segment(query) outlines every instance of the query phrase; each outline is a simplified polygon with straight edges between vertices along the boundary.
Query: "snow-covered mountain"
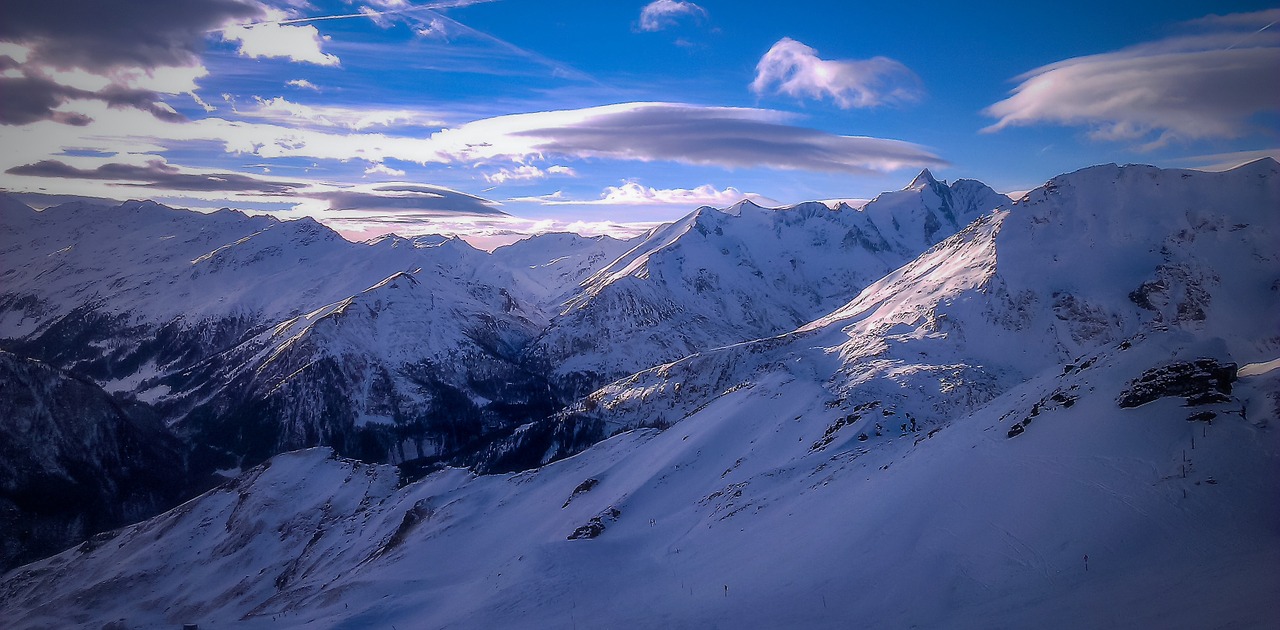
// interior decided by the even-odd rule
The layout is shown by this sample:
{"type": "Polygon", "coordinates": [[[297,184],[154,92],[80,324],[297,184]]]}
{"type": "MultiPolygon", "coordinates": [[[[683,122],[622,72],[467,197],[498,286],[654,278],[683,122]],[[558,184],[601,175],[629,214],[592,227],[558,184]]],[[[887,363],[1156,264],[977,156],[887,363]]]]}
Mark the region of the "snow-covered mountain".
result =
{"type": "MultiPolygon", "coordinates": [[[[202,215],[137,201],[110,208],[74,202],[37,212],[7,197],[0,213],[0,253],[7,262],[0,298],[0,334],[6,348],[94,379],[108,390],[152,405],[194,449],[198,466],[230,470],[294,448],[326,444],[367,461],[401,461],[424,458],[477,462],[486,442],[505,439],[516,425],[542,419],[603,382],[696,351],[786,331],[846,301],[856,290],[1004,199],[977,182],[938,183],[926,170],[904,190],[882,195],[860,210],[813,203],[773,211],[745,203],[722,211],[704,207],[640,243],[555,233],[534,237],[486,254],[457,239],[388,237],[352,244],[310,219],[283,222],[227,210],[202,215]]],[[[504,467],[524,465],[506,454],[504,467]]]]}
{"type": "Polygon", "coordinates": [[[1280,354],[1280,257],[1273,245],[1280,238],[1277,163],[1266,159],[1224,174],[1161,170],[1150,167],[1099,166],[1055,178],[1008,209],[990,213],[865,289],[851,302],[784,335],[707,351],[641,372],[601,388],[554,419],[523,428],[509,440],[491,447],[490,460],[528,450],[543,453],[543,462],[562,457],[617,431],[644,426],[667,426],[706,404],[711,397],[750,385],[759,375],[797,367],[797,378],[820,378],[840,399],[894,398],[881,412],[892,421],[859,413],[861,422],[839,424],[843,435],[899,429],[909,412],[919,426],[930,426],[980,404],[1044,371],[1054,371],[1100,349],[1151,331],[1180,329],[1225,345],[1224,351],[1241,363],[1272,360],[1280,354]]]}
{"type": "Polygon", "coordinates": [[[7,568],[60,551],[99,532],[135,522],[169,507],[195,485],[188,477],[182,446],[145,407],[122,405],[97,386],[37,361],[0,351],[0,567],[7,568]]]}
{"type": "Polygon", "coordinates": [[[607,381],[707,349],[786,332],[841,305],[862,288],[964,226],[975,217],[1010,201],[979,182],[966,179],[944,186],[925,169],[906,189],[882,194],[858,210],[842,204],[833,209],[818,201],[771,210],[743,201],[725,210],[703,207],[679,221],[651,232],[641,243],[586,280],[528,352],[574,392],[582,395],[607,381]]]}
{"type": "Polygon", "coordinates": [[[149,202],[130,202],[114,208],[75,203],[38,211],[8,206],[3,210],[0,253],[7,262],[0,305],[0,336],[20,341],[20,348],[108,383],[113,390],[130,389],[129,379],[150,363],[153,372],[180,368],[232,346],[246,334],[355,294],[397,272],[442,265],[446,274],[457,265],[467,265],[466,255],[483,256],[459,241],[434,238],[411,242],[390,238],[367,244],[351,244],[311,219],[283,222],[228,210],[207,214],[174,210],[149,202]]]}
{"type": "MultiPolygon", "coordinates": [[[[249,627],[347,626],[698,627],[1271,627],[1280,622],[1272,601],[1279,590],[1280,454],[1280,259],[1280,165],[1268,159],[1222,174],[1107,165],[1057,177],[1016,203],[988,213],[830,309],[777,336],[700,352],[608,384],[561,415],[560,431],[596,424],[604,441],[525,473],[484,475],[449,467],[399,488],[394,468],[341,459],[321,448],[286,454],[173,511],[0,577],[0,620],[15,628],[113,623],[142,628],[187,623],[249,627]]],[[[544,442],[552,459],[573,452],[544,442]]]]}
{"type": "Polygon", "coordinates": [[[245,457],[250,465],[285,450],[324,443],[371,461],[394,461],[450,452],[494,429],[504,429],[554,411],[546,379],[520,366],[516,357],[549,319],[550,304],[576,282],[609,262],[625,241],[554,234],[531,238],[488,255],[455,238],[425,237],[408,240],[392,236],[354,244],[310,219],[284,222],[227,210],[204,215],[137,201],[115,207],[69,204],[37,212],[7,197],[0,213],[0,254],[6,262],[0,294],[0,333],[6,347],[93,378],[109,390],[151,404],[200,451],[196,460],[217,468],[236,468],[245,457]]]}
{"type": "Polygon", "coordinates": [[[334,445],[339,451],[371,461],[400,461],[445,455],[464,448],[491,432],[541,418],[554,410],[546,379],[519,366],[513,358],[538,330],[504,289],[403,271],[352,297],[286,321],[189,370],[156,380],[154,388],[170,393],[157,405],[167,416],[180,418],[174,427],[193,444],[224,451],[230,458],[221,467],[239,466],[238,456],[255,463],[277,453],[318,444],[334,445]]]}

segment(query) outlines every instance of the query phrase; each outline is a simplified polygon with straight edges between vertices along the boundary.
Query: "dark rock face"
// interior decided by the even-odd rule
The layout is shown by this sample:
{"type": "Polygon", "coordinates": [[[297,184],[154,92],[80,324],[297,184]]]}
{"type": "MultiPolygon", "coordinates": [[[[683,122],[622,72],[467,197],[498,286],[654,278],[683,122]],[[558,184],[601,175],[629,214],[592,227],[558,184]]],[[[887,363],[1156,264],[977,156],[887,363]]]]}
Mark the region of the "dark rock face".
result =
{"type": "Polygon", "coordinates": [[[588,478],[581,483],[574,489],[569,497],[562,506],[562,509],[567,507],[576,497],[593,489],[599,482],[599,480],[595,478],[588,478]]]}
{"type": "Polygon", "coordinates": [[[567,538],[569,540],[594,539],[604,532],[606,528],[605,521],[615,521],[621,516],[621,512],[617,509],[613,507],[609,507],[598,515],[593,517],[585,524],[575,529],[567,538]]]}
{"type": "Polygon", "coordinates": [[[190,487],[182,446],[145,407],[121,404],[97,386],[39,362],[0,351],[0,571],[58,551],[101,532],[146,518],[176,503],[190,487]]]}
{"type": "Polygon", "coordinates": [[[76,308],[33,337],[8,341],[7,347],[16,353],[50,363],[100,381],[132,375],[149,360],[173,370],[186,369],[232,347],[266,326],[252,317],[241,315],[192,321],[179,317],[160,325],[130,325],[128,314],[106,314],[89,303],[76,308]]]}
{"type": "Polygon", "coordinates": [[[1135,407],[1168,396],[1186,397],[1189,404],[1201,404],[1205,402],[1221,401],[1226,395],[1231,393],[1231,383],[1236,380],[1237,367],[1236,363],[1221,363],[1209,357],[1189,362],[1179,362],[1146,370],[1138,379],[1130,382],[1117,401],[1121,408],[1135,407]]]}
{"type": "Polygon", "coordinates": [[[486,447],[464,462],[482,474],[512,472],[530,469],[546,463],[571,456],[608,437],[604,422],[599,418],[586,415],[578,415],[562,412],[520,427],[508,436],[490,442],[486,447]]]}

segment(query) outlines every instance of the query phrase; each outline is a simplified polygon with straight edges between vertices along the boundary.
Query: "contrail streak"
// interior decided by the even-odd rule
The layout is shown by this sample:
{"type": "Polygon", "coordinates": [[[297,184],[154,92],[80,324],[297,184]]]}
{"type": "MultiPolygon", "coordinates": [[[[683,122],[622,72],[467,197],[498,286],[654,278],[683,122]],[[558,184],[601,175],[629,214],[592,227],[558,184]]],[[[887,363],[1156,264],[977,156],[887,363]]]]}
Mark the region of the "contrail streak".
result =
{"type": "Polygon", "coordinates": [[[1230,50],[1234,48],[1252,37],[1266,30],[1277,23],[1277,21],[1272,21],[1272,22],[1264,26],[1256,31],[1245,36],[1225,49],[1226,50],[1230,50]]]}
{"type": "Polygon", "coordinates": [[[229,28],[238,27],[250,27],[266,25],[287,25],[308,23],[318,21],[336,20],[358,18],[368,18],[387,15],[403,14],[423,10],[437,10],[461,7],[484,3],[494,2],[499,0],[447,0],[417,5],[412,5],[405,8],[345,14],[338,14],[293,18],[281,20],[260,21],[225,25],[207,32],[220,32],[229,28]]]}

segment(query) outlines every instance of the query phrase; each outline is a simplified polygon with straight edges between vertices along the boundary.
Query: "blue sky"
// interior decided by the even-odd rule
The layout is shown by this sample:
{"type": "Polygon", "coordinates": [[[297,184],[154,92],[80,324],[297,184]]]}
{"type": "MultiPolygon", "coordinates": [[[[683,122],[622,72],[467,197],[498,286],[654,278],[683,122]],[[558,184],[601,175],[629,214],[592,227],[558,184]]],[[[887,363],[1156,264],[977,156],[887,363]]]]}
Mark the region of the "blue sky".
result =
{"type": "Polygon", "coordinates": [[[1058,173],[1107,162],[1217,168],[1280,151],[1280,7],[1254,2],[1088,2],[1061,9],[1038,3],[895,3],[492,0],[331,2],[232,0],[191,0],[181,3],[7,2],[0,30],[1,187],[12,192],[151,199],[195,209],[230,207],[318,218],[356,239],[387,231],[461,233],[482,241],[553,229],[627,234],[706,204],[725,206],[745,196],[767,203],[866,198],[904,185],[923,166],[945,179],[976,178],[1006,192],[1027,189],[1058,173]]]}

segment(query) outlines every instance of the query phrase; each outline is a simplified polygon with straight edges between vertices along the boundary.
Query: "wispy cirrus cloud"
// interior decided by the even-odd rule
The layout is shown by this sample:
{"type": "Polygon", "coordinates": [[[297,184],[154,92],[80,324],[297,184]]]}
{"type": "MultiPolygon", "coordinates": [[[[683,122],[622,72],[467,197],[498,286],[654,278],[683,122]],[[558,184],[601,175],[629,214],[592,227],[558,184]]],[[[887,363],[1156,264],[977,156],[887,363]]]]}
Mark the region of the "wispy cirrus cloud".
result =
{"type": "Polygon", "coordinates": [[[390,109],[375,107],[356,107],[332,105],[308,105],[292,101],[282,97],[266,99],[255,97],[252,106],[237,108],[236,113],[245,117],[290,125],[296,125],[319,128],[342,128],[358,131],[375,127],[415,127],[442,128],[446,123],[426,112],[410,109],[390,109]]]}
{"type": "Polygon", "coordinates": [[[754,81],[749,86],[757,95],[772,91],[798,98],[824,99],[829,98],[842,108],[861,108],[918,101],[924,95],[919,78],[908,68],[898,61],[884,57],[876,57],[864,60],[829,60],[820,58],[815,49],[788,37],[784,37],[774,44],[758,62],[754,81]]]}
{"type": "Polygon", "coordinates": [[[689,19],[702,20],[707,18],[709,14],[705,8],[692,2],[680,0],[655,0],[642,7],[638,26],[638,30],[651,32],[658,31],[674,26],[682,19],[689,19]]]}
{"type": "MultiPolygon", "coordinates": [[[[287,25],[337,20],[376,18],[375,24],[386,27],[393,23],[397,16],[405,16],[423,12],[429,13],[440,10],[490,3],[499,0],[446,0],[416,4],[403,0],[368,0],[369,6],[360,6],[356,13],[328,13],[306,16],[275,17],[243,24],[247,26],[266,23],[287,25]]],[[[307,2],[296,2],[305,6],[307,2]]]]}
{"type": "Polygon", "coordinates": [[[305,89],[317,92],[321,91],[320,87],[306,79],[296,79],[287,81],[284,85],[300,89],[305,89]]]}
{"type": "Polygon", "coordinates": [[[1208,16],[1185,24],[1186,33],[1108,53],[1072,58],[1037,68],[1020,76],[1011,96],[986,108],[984,113],[999,120],[983,130],[991,133],[1011,127],[1046,124],[1088,127],[1092,139],[1137,142],[1144,149],[1154,149],[1172,141],[1240,137],[1248,133],[1250,118],[1262,113],[1280,111],[1280,81],[1270,80],[1280,72],[1280,33],[1271,27],[1280,19],[1280,8],[1253,13],[1208,16]]]}

